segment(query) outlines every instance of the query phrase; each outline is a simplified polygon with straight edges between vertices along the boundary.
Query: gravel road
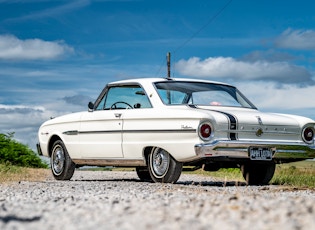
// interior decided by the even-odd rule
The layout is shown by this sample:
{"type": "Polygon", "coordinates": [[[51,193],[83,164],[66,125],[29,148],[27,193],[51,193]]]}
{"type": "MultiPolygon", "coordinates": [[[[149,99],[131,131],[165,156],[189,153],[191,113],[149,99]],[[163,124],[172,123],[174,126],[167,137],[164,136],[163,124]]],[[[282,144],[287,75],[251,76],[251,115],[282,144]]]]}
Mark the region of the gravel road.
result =
{"type": "Polygon", "coordinates": [[[276,186],[246,186],[241,183],[219,181],[213,178],[183,174],[177,184],[159,184],[140,182],[135,172],[85,171],[76,171],[71,181],[57,181],[52,178],[48,178],[44,181],[36,182],[23,181],[9,184],[0,184],[0,229],[4,230],[9,229],[96,229],[195,229],[284,229],[315,229],[315,190],[298,190],[276,186]]]}

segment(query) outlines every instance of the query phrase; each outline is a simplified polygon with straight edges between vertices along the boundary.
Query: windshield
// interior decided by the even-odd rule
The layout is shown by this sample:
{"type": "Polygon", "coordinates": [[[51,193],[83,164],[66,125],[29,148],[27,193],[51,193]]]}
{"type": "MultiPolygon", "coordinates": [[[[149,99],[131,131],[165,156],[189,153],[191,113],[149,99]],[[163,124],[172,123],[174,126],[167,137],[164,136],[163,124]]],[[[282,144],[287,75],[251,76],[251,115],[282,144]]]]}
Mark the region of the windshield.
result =
{"type": "Polygon", "coordinates": [[[231,106],[235,107],[256,108],[249,100],[238,91],[235,87],[231,86],[213,83],[199,82],[186,82],[169,81],[165,82],[160,82],[154,83],[158,93],[164,104],[169,105],[179,105],[186,104],[214,106],[231,106]]]}

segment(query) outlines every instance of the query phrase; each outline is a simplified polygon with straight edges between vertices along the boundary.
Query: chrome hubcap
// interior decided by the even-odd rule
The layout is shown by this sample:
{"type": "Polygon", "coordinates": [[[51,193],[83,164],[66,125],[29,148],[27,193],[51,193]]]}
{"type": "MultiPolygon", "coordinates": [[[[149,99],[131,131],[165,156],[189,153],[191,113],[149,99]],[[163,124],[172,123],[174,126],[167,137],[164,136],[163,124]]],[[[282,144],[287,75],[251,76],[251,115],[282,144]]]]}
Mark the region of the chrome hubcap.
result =
{"type": "Polygon", "coordinates": [[[52,159],[52,163],[53,171],[58,175],[62,173],[64,165],[65,159],[64,152],[62,148],[63,147],[57,146],[54,149],[52,159]]]}
{"type": "Polygon", "coordinates": [[[162,177],[167,173],[169,166],[169,154],[165,151],[161,149],[157,149],[152,155],[152,164],[153,170],[156,176],[158,177],[162,177]]]}

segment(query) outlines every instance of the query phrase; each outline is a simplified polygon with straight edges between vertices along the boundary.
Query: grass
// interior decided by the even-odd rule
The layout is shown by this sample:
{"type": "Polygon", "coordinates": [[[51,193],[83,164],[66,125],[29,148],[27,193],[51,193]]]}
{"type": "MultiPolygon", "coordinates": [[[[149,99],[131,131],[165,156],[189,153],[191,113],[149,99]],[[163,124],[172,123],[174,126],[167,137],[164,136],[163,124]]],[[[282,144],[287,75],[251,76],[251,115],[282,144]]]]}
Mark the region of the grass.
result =
{"type": "Polygon", "coordinates": [[[201,170],[203,169],[199,169],[195,171],[188,171],[184,173],[193,174],[198,174],[204,176],[214,177],[218,178],[222,178],[222,180],[227,181],[244,181],[244,180],[240,171],[240,169],[236,168],[229,168],[225,169],[221,169],[217,171],[212,172],[206,171],[201,170]]]}
{"type": "Polygon", "coordinates": [[[49,177],[51,173],[49,169],[37,168],[29,168],[4,164],[0,164],[0,183],[7,183],[21,181],[42,181],[49,177]]]}
{"type": "Polygon", "coordinates": [[[271,184],[278,185],[284,185],[293,186],[301,188],[315,188],[315,161],[302,161],[300,162],[291,163],[287,164],[277,165],[276,171],[274,176],[272,180],[271,179],[271,184]]]}

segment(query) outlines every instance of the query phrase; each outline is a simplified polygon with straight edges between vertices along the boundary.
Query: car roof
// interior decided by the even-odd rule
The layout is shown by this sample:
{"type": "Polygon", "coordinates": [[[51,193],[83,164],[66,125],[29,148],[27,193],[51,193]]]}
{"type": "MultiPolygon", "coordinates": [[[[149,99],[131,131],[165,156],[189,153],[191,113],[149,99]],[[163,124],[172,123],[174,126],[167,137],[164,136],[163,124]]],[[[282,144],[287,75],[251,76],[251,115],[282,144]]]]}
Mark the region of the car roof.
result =
{"type": "Polygon", "coordinates": [[[181,78],[173,78],[169,79],[165,78],[160,77],[162,78],[139,78],[123,80],[120,81],[110,82],[109,85],[123,84],[127,84],[136,83],[145,84],[159,82],[175,81],[180,82],[202,82],[216,84],[226,85],[231,86],[230,84],[214,81],[204,80],[199,79],[181,78]]]}

